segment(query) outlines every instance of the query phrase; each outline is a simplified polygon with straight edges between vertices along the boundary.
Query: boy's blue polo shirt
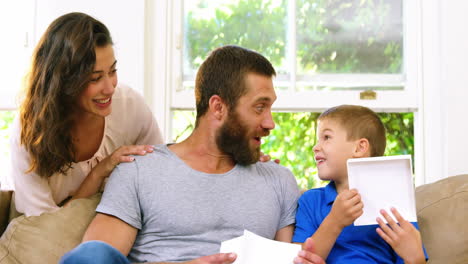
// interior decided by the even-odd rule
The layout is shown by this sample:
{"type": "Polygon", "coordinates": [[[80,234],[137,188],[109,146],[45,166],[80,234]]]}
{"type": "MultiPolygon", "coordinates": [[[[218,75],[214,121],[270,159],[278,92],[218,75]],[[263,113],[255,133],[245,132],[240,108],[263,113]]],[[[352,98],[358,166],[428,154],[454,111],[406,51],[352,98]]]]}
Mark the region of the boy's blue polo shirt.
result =
{"type": "MultiPolygon", "coordinates": [[[[344,228],[338,237],[326,260],[328,264],[337,263],[357,263],[361,264],[370,263],[405,263],[394,251],[389,244],[384,241],[376,232],[377,225],[355,226],[353,224],[344,228]]],[[[322,188],[312,189],[306,192],[300,198],[296,218],[296,227],[293,238],[293,242],[303,243],[306,239],[314,234],[330,211],[337,194],[334,182],[330,182],[326,187],[322,188]]],[[[418,228],[417,223],[412,224],[418,228]]],[[[320,244],[320,241],[315,242],[320,244]]]]}

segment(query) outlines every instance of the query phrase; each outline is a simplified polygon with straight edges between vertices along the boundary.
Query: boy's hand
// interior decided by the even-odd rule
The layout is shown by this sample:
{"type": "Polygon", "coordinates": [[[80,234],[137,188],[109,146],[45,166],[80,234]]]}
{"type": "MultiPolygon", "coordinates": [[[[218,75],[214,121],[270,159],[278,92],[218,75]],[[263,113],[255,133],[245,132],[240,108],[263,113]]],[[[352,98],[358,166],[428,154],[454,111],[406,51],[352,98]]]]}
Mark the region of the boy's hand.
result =
{"type": "Polygon", "coordinates": [[[342,229],[347,226],[351,225],[354,221],[356,219],[363,214],[363,204],[360,196],[356,189],[350,190],[345,190],[338,194],[333,204],[331,211],[329,215],[338,226],[342,229]]]}
{"type": "MultiPolygon", "coordinates": [[[[262,153],[264,152],[260,152],[260,154],[259,161],[262,162],[267,162],[271,160],[271,157],[267,154],[262,153]]],[[[280,160],[279,159],[275,159],[274,162],[278,164],[280,163],[280,160]]]]}
{"type": "Polygon", "coordinates": [[[377,233],[383,238],[406,263],[426,263],[424,253],[422,247],[422,240],[419,231],[409,222],[403,218],[395,208],[391,208],[391,211],[396,218],[398,222],[397,224],[393,219],[385,210],[381,210],[380,212],[387,221],[388,225],[385,224],[383,220],[379,217],[376,219],[380,227],[376,229],[377,233]]]}
{"type": "Polygon", "coordinates": [[[302,249],[298,254],[298,255],[294,260],[294,264],[298,263],[303,264],[325,264],[325,262],[320,256],[316,254],[315,245],[313,239],[309,237],[302,245],[302,249]]]}

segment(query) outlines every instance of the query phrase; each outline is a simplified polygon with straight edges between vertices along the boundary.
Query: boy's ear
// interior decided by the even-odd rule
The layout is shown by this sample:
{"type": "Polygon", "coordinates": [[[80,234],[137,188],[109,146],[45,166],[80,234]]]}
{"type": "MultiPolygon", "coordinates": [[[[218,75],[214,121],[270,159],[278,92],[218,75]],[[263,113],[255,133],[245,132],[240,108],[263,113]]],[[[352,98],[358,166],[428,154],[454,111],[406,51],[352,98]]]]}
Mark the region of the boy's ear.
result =
{"type": "Polygon", "coordinates": [[[226,105],[220,96],[216,95],[213,95],[209,100],[209,110],[215,118],[215,119],[219,120],[223,120],[222,119],[227,112],[227,108],[226,105]]]}
{"type": "Polygon", "coordinates": [[[355,158],[369,157],[370,155],[370,145],[368,139],[364,138],[362,138],[358,140],[357,139],[354,154],[355,158]]]}

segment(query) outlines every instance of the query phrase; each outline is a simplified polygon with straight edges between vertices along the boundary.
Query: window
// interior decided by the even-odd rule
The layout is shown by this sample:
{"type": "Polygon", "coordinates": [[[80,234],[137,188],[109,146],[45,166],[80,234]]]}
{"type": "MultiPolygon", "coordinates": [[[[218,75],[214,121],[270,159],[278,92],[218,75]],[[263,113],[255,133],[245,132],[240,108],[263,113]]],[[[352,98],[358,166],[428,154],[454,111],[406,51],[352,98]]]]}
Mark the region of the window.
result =
{"type": "Polygon", "coordinates": [[[260,52],[272,61],[278,73],[275,84],[281,95],[275,107],[282,110],[315,110],[320,111],[332,105],[344,103],[364,104],[375,109],[403,112],[414,111],[417,107],[417,88],[415,84],[416,55],[413,49],[415,42],[411,35],[413,21],[405,18],[406,11],[414,9],[414,1],[394,0],[390,1],[362,0],[321,1],[303,0],[251,0],[231,1],[185,0],[180,3],[183,13],[174,16],[177,45],[174,51],[175,58],[174,62],[175,80],[181,80],[174,84],[172,106],[176,108],[193,108],[192,93],[185,93],[193,88],[196,69],[211,50],[224,44],[234,44],[246,47],[260,52]],[[364,101],[360,99],[367,90],[376,91],[376,99],[364,101]],[[177,20],[181,27],[178,32],[177,20]]]}
{"type": "MultiPolygon", "coordinates": [[[[313,123],[317,113],[335,105],[344,104],[358,104],[367,106],[380,113],[390,133],[387,154],[414,154],[414,120],[417,120],[418,98],[417,21],[414,15],[418,10],[418,1],[384,0],[235,0],[178,0],[166,3],[166,8],[174,11],[166,17],[166,23],[159,26],[167,35],[167,54],[164,58],[169,70],[166,79],[168,93],[165,98],[170,110],[170,118],[166,118],[166,134],[170,135],[167,140],[180,140],[189,134],[191,127],[182,125],[193,122],[194,99],[193,92],[196,70],[211,50],[222,45],[235,44],[255,50],[266,56],[273,64],[278,74],[275,80],[278,98],[274,106],[277,127],[262,148],[274,155],[280,153],[283,165],[289,166],[289,160],[293,159],[290,166],[299,167],[306,175],[309,168],[314,169],[311,147],[315,136],[313,125],[288,129],[288,120],[308,120],[313,123]],[[306,149],[284,149],[278,147],[285,144],[286,134],[300,134],[311,142],[306,149]],[[305,159],[294,160],[304,153],[308,154],[306,167],[302,168],[305,159]],[[403,125],[398,130],[393,127],[403,125]]],[[[299,184],[304,187],[310,187],[317,182],[303,183],[299,184]]]]}

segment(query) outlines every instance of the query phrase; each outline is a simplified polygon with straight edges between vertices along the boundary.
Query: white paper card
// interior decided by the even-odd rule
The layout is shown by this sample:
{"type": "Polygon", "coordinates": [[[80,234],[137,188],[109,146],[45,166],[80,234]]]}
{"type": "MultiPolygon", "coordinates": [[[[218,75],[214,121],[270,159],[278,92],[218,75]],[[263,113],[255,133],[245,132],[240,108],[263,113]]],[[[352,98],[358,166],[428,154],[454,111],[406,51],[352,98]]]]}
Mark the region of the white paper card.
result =
{"type": "Polygon", "coordinates": [[[258,263],[281,264],[292,264],[294,259],[301,249],[301,245],[276,241],[264,238],[246,230],[244,230],[244,235],[233,239],[222,242],[220,250],[221,253],[228,253],[233,252],[237,254],[237,258],[234,264],[247,264],[258,263]]]}
{"type": "Polygon", "coordinates": [[[363,215],[356,219],[354,223],[356,226],[378,224],[375,218],[379,217],[386,222],[380,213],[380,209],[385,209],[391,216],[390,208],[395,207],[404,218],[411,222],[416,222],[417,220],[415,205],[414,187],[412,178],[411,159],[411,155],[402,155],[398,156],[392,156],[368,158],[349,159],[347,163],[348,169],[348,180],[350,189],[356,188],[361,195],[364,206],[363,215]]]}

